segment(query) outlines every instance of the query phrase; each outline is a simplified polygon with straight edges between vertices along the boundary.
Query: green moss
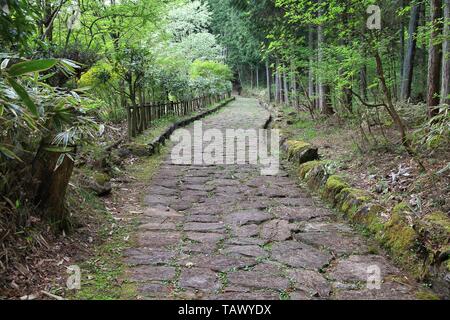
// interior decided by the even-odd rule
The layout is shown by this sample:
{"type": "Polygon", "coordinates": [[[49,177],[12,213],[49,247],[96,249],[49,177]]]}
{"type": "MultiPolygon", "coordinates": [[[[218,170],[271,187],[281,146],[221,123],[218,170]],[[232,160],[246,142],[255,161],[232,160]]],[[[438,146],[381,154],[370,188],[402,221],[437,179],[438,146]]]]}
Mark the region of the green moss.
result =
{"type": "Polygon", "coordinates": [[[417,299],[422,300],[440,300],[439,296],[429,291],[422,290],[417,292],[416,293],[415,295],[417,299]]]}
{"type": "Polygon", "coordinates": [[[349,187],[349,186],[344,180],[344,179],[336,175],[333,175],[329,177],[329,178],[326,185],[327,189],[334,190],[341,190],[344,188],[349,187]]]}
{"type": "Polygon", "coordinates": [[[416,233],[412,228],[408,226],[399,218],[397,214],[393,214],[386,226],[386,242],[391,250],[400,255],[404,254],[406,252],[412,248],[414,244],[417,237],[416,233]]]}
{"type": "Polygon", "coordinates": [[[428,214],[424,219],[424,220],[441,228],[448,234],[450,234],[450,220],[447,215],[442,212],[439,211],[428,214]]]}
{"type": "Polygon", "coordinates": [[[81,289],[75,294],[73,298],[79,300],[106,300],[129,299],[137,296],[137,291],[134,284],[130,282],[121,282],[125,272],[125,265],[122,259],[121,251],[130,246],[129,242],[124,241],[124,236],[128,234],[127,228],[120,228],[115,234],[112,239],[108,239],[108,242],[97,248],[93,258],[92,258],[81,265],[82,275],[81,289]]]}
{"type": "Polygon", "coordinates": [[[327,180],[322,192],[323,196],[334,204],[335,206],[336,202],[336,196],[345,188],[349,188],[349,186],[344,180],[342,177],[335,175],[331,175],[327,180]]]}
{"type": "Polygon", "coordinates": [[[162,160],[168,149],[167,147],[162,147],[159,154],[156,154],[150,157],[142,158],[139,162],[134,164],[126,169],[135,177],[141,181],[148,182],[153,176],[157,171],[162,160]]]}
{"type": "Polygon", "coordinates": [[[418,239],[418,235],[414,229],[409,224],[406,218],[409,211],[408,205],[404,203],[401,203],[394,207],[394,208],[390,218],[385,225],[383,235],[379,239],[392,255],[395,260],[410,270],[415,276],[419,278],[423,276],[423,269],[421,268],[421,264],[416,253],[416,247],[418,239]]]}
{"type": "Polygon", "coordinates": [[[371,198],[370,194],[369,194],[364,190],[348,187],[347,188],[343,188],[340,192],[336,197],[336,202],[341,211],[347,214],[351,218],[360,210],[370,202],[371,198]]]}
{"type": "Polygon", "coordinates": [[[298,153],[310,147],[311,145],[308,143],[302,141],[292,140],[288,140],[286,143],[288,147],[288,157],[291,158],[298,153]]]}
{"type": "Polygon", "coordinates": [[[105,208],[103,203],[97,197],[93,196],[91,197],[84,197],[86,208],[92,215],[92,212],[102,214],[102,223],[103,227],[99,230],[98,234],[103,243],[95,247],[90,258],[80,264],[81,272],[81,289],[68,294],[68,299],[87,300],[102,300],[125,299],[134,298],[137,294],[133,284],[126,282],[120,282],[125,270],[125,265],[122,259],[122,251],[133,244],[132,242],[123,240],[129,233],[132,226],[119,226],[114,229],[114,233],[110,236],[110,225],[115,222],[112,216],[105,208]]]}
{"type": "Polygon", "coordinates": [[[110,181],[110,177],[107,174],[103,173],[98,172],[94,173],[93,177],[96,183],[100,184],[98,185],[103,185],[108,182],[110,181]]]}
{"type": "Polygon", "coordinates": [[[384,229],[384,223],[379,214],[385,210],[382,206],[378,205],[371,205],[365,210],[361,210],[353,216],[353,221],[362,224],[369,232],[373,234],[377,237],[384,229]]]}
{"type": "Polygon", "coordinates": [[[427,215],[421,219],[415,222],[415,228],[420,236],[420,237],[431,255],[449,250],[445,248],[447,247],[450,241],[450,220],[445,213],[439,212],[434,212],[427,215]]]}
{"type": "Polygon", "coordinates": [[[410,210],[409,206],[406,203],[402,202],[398,204],[393,208],[393,213],[405,215],[403,214],[407,214],[410,210]]]}
{"type": "Polygon", "coordinates": [[[403,255],[413,248],[414,245],[417,238],[417,234],[412,227],[408,225],[405,217],[408,207],[405,203],[401,203],[394,207],[390,220],[386,223],[385,230],[385,241],[388,246],[392,252],[399,256],[403,255]]]}
{"type": "Polygon", "coordinates": [[[313,169],[323,164],[323,162],[321,161],[315,160],[317,161],[313,161],[307,162],[299,166],[298,173],[299,177],[303,179],[304,179],[309,172],[313,169]]]}

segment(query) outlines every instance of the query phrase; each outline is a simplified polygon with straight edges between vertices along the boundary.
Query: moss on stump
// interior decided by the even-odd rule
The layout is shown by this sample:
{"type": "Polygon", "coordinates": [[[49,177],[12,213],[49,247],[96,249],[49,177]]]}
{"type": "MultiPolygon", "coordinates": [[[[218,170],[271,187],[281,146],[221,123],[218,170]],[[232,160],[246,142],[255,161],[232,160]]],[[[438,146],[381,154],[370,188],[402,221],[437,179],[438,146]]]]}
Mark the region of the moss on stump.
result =
{"type": "Polygon", "coordinates": [[[311,161],[318,160],[319,158],[318,152],[318,148],[314,147],[310,144],[306,142],[302,141],[292,140],[287,140],[285,148],[287,150],[288,160],[298,164],[302,164],[311,161]]]}
{"type": "Polygon", "coordinates": [[[305,179],[308,173],[313,169],[322,165],[324,163],[321,161],[312,161],[301,164],[299,167],[298,172],[298,173],[301,179],[305,179]]]}
{"type": "Polygon", "coordinates": [[[348,187],[347,188],[343,188],[340,192],[336,197],[336,203],[339,209],[344,213],[350,218],[353,218],[354,215],[366,205],[369,205],[370,200],[372,199],[369,193],[364,190],[348,187]]]}

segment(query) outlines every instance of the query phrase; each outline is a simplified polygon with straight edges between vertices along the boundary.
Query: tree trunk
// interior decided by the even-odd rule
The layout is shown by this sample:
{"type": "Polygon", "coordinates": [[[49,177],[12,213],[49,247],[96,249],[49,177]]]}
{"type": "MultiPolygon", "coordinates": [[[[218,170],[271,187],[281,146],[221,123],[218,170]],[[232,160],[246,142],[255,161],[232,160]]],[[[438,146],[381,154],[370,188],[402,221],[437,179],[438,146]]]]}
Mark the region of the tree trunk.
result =
{"type": "MultiPolygon", "coordinates": [[[[349,82],[349,83],[344,86],[342,90],[341,96],[343,106],[351,113],[353,112],[352,107],[353,98],[352,89],[353,77],[352,77],[349,82]]],[[[348,25],[348,14],[344,13],[342,17],[342,21],[344,25],[348,25]]],[[[348,41],[345,37],[340,40],[340,44],[343,48],[344,47],[348,46],[348,41]]],[[[341,69],[342,75],[343,78],[345,75],[345,71],[347,70],[341,69]]],[[[345,9],[348,10],[348,8],[345,9]]]]}
{"type": "Polygon", "coordinates": [[[271,78],[269,64],[269,59],[267,59],[266,62],[266,82],[268,94],[269,102],[273,101],[272,100],[271,83],[271,78]]]}
{"type": "Polygon", "coordinates": [[[283,66],[283,77],[284,85],[283,83],[284,91],[284,101],[286,105],[289,105],[289,92],[288,79],[287,75],[286,66],[283,66]]]}
{"type": "Polygon", "coordinates": [[[315,105],[318,111],[320,112],[320,106],[319,91],[319,77],[320,76],[316,75],[315,88],[315,105]]]}
{"type": "Polygon", "coordinates": [[[449,27],[450,19],[450,0],[444,0],[444,25],[442,50],[443,56],[442,72],[441,89],[441,98],[440,103],[450,105],[450,100],[449,96],[450,90],[450,49],[449,45],[450,37],[450,25],[449,27]]]}
{"type": "MultiPolygon", "coordinates": [[[[319,89],[318,94],[319,104],[319,108],[322,113],[324,113],[326,106],[325,91],[325,87],[323,84],[322,75],[319,75],[318,88],[319,89]]],[[[319,25],[318,28],[317,40],[318,50],[318,66],[322,65],[323,57],[323,48],[322,50],[323,42],[323,29],[321,25],[319,25]]]]}
{"type": "Polygon", "coordinates": [[[280,103],[282,103],[284,102],[283,85],[283,73],[281,69],[282,68],[279,64],[278,66],[278,86],[279,90],[278,91],[279,98],[278,98],[280,103]]]}
{"type": "Polygon", "coordinates": [[[279,80],[278,78],[279,84],[279,89],[280,87],[279,93],[280,97],[279,99],[281,103],[284,103],[284,82],[283,69],[282,71],[283,66],[280,66],[279,69],[279,80]]]}
{"type": "Polygon", "coordinates": [[[298,108],[298,103],[297,86],[297,82],[295,68],[293,61],[291,59],[291,85],[292,93],[291,98],[293,106],[293,107],[298,108]]]}
{"type": "Polygon", "coordinates": [[[280,103],[281,102],[280,95],[280,84],[279,77],[280,79],[279,66],[278,60],[277,60],[275,68],[275,99],[276,103],[280,103]]]}
{"type": "MultiPolygon", "coordinates": [[[[68,185],[74,166],[74,162],[66,155],[57,168],[59,158],[63,154],[60,152],[49,151],[45,148],[48,148],[50,139],[47,139],[42,142],[33,162],[32,171],[33,169],[33,179],[37,184],[37,189],[35,197],[35,202],[43,218],[48,220],[59,230],[67,229],[69,227],[68,212],[65,206],[65,197],[68,185]]],[[[73,151],[75,152],[75,147],[73,151]]]]}
{"type": "Polygon", "coordinates": [[[367,67],[364,65],[360,70],[360,91],[361,95],[364,99],[366,101],[368,100],[367,83],[367,67]]]}
{"type": "MultiPolygon", "coordinates": [[[[330,115],[334,113],[333,109],[329,102],[329,88],[325,84],[323,80],[323,76],[319,74],[319,107],[322,114],[326,115],[330,115]]],[[[320,66],[324,60],[323,50],[324,40],[323,25],[319,23],[317,35],[318,39],[317,41],[318,45],[318,62],[320,66]]],[[[320,4],[323,0],[319,0],[320,4]]],[[[319,11],[319,18],[321,14],[319,11]]]]}
{"type": "Polygon", "coordinates": [[[315,90],[314,77],[314,73],[313,69],[315,60],[313,52],[314,52],[314,32],[313,25],[309,27],[308,37],[308,41],[310,53],[309,63],[308,78],[308,91],[309,99],[314,102],[314,107],[317,107],[317,104],[315,102],[315,90]]]}
{"type": "Polygon", "coordinates": [[[376,62],[376,67],[377,73],[380,83],[385,99],[385,108],[388,113],[396,126],[400,134],[401,138],[401,142],[403,146],[411,157],[417,162],[423,171],[427,171],[426,170],[423,164],[417,156],[408,138],[407,134],[407,130],[400,116],[396,110],[392,99],[392,95],[387,85],[384,73],[382,61],[378,51],[375,51],[374,54],[376,62]]]}
{"type": "Polygon", "coordinates": [[[438,108],[436,108],[439,104],[440,100],[439,96],[440,86],[440,77],[442,57],[442,51],[441,53],[442,46],[436,42],[440,35],[439,20],[442,16],[442,0],[431,0],[431,21],[433,28],[430,37],[429,52],[427,89],[428,87],[427,98],[428,113],[429,117],[435,116],[438,112],[438,108]]]}
{"type": "MultiPolygon", "coordinates": [[[[402,15],[400,18],[400,79],[403,79],[403,67],[405,59],[405,27],[404,18],[402,15]]],[[[406,1],[402,0],[400,2],[400,9],[404,10],[405,6],[405,2],[406,1]]]]}
{"type": "Polygon", "coordinates": [[[53,9],[51,1],[45,1],[43,4],[43,12],[42,23],[42,27],[41,32],[42,30],[41,39],[43,40],[47,40],[50,42],[54,41],[53,40],[53,31],[54,27],[53,22],[53,9]]]}
{"type": "Polygon", "coordinates": [[[414,61],[416,49],[416,41],[415,34],[417,30],[418,26],[420,11],[420,5],[416,5],[412,7],[408,31],[408,39],[407,50],[405,58],[403,62],[403,66],[401,88],[401,100],[406,101],[411,97],[411,89],[413,77],[413,73],[414,61]]]}
{"type": "Polygon", "coordinates": [[[407,141],[406,129],[401,119],[394,106],[391,93],[387,85],[383,67],[382,60],[378,52],[375,52],[375,56],[377,72],[378,77],[380,81],[381,88],[385,98],[386,105],[386,109],[394,122],[401,136],[402,144],[410,146],[407,141]]]}
{"type": "MultiPolygon", "coordinates": [[[[428,73],[427,75],[428,69],[428,48],[426,43],[422,40],[420,50],[418,46],[416,54],[418,57],[418,66],[421,66],[422,69],[420,73],[421,76],[419,86],[418,85],[419,91],[417,94],[417,99],[421,102],[427,103],[427,81],[428,73]]],[[[426,12],[427,10],[427,6],[425,3],[420,6],[419,22],[419,26],[426,26],[428,21],[427,20],[427,16],[426,12]]]]}
{"type": "Polygon", "coordinates": [[[256,73],[256,88],[259,89],[259,66],[256,66],[255,75],[256,73]]]}
{"type": "MultiPolygon", "coordinates": [[[[241,69],[239,66],[238,71],[238,75],[239,83],[241,87],[244,85],[242,79],[243,81],[241,73],[241,69]]],[[[240,91],[239,94],[240,96],[240,91]]]]}

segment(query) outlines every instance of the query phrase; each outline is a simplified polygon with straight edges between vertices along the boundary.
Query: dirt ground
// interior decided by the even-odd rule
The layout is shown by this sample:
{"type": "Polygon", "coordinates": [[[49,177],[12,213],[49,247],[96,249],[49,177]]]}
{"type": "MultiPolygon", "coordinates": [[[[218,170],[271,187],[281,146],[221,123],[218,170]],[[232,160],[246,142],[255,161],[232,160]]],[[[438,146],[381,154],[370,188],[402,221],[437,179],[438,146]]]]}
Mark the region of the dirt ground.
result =
{"type": "Polygon", "coordinates": [[[384,128],[384,135],[388,138],[387,142],[379,129],[372,129],[373,136],[369,136],[370,142],[364,141],[359,129],[350,128],[335,118],[318,122],[312,121],[309,114],[302,112],[292,118],[291,123],[288,127],[289,135],[313,144],[319,148],[319,152],[323,159],[333,161],[339,173],[343,174],[351,185],[371,192],[388,210],[400,202],[408,203],[413,212],[420,216],[436,211],[441,211],[450,215],[450,172],[448,168],[450,156],[450,149],[442,148],[436,151],[419,153],[419,157],[425,166],[427,172],[423,172],[417,162],[406,153],[394,128],[384,128]]]}

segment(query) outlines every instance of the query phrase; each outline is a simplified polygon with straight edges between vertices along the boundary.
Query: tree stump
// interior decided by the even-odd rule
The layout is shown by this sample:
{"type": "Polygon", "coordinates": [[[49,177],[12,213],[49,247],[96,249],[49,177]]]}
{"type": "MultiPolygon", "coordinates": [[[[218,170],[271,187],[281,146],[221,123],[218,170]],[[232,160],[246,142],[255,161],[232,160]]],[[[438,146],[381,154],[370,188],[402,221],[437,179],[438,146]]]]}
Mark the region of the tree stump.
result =
{"type": "Polygon", "coordinates": [[[68,152],[76,153],[76,148],[72,147],[65,151],[57,151],[61,148],[41,144],[34,160],[32,169],[33,173],[33,180],[36,184],[35,202],[40,213],[43,218],[50,221],[54,227],[60,230],[67,229],[69,225],[67,208],[65,206],[65,197],[69,181],[73,171],[74,163],[71,158],[67,156],[68,152]],[[61,159],[62,155],[65,158],[61,159]]]}
{"type": "Polygon", "coordinates": [[[319,160],[318,148],[311,145],[311,144],[301,141],[291,140],[287,140],[283,145],[283,149],[287,152],[288,160],[294,162],[298,164],[302,164],[310,161],[319,160]]]}

